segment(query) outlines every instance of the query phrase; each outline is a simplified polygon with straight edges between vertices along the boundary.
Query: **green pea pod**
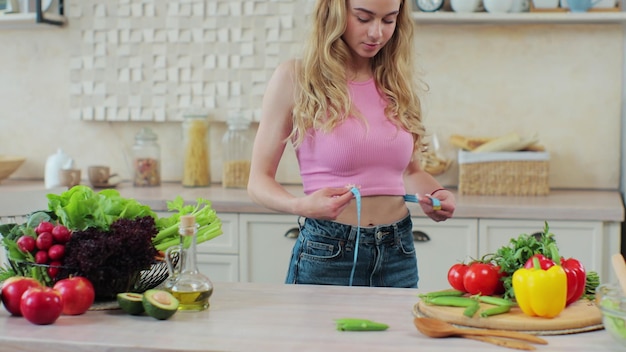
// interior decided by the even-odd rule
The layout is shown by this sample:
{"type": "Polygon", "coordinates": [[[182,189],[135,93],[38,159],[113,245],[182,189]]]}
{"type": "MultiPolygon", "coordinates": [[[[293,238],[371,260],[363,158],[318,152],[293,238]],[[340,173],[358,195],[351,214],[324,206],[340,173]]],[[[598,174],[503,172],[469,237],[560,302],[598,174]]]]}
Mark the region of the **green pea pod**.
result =
{"type": "Polygon", "coordinates": [[[486,317],[494,315],[506,313],[510,311],[511,305],[499,305],[501,306],[497,306],[490,308],[486,309],[480,313],[481,318],[482,317],[486,317]]]}
{"type": "Polygon", "coordinates": [[[369,320],[365,319],[349,318],[345,318],[336,320],[337,324],[337,330],[342,331],[382,331],[388,329],[389,326],[387,324],[376,322],[369,320]]]}
{"type": "Polygon", "coordinates": [[[481,302],[493,305],[500,306],[512,306],[513,302],[507,299],[493,296],[492,296],[473,295],[475,296],[471,296],[471,298],[474,298],[481,302]]]}
{"type": "Polygon", "coordinates": [[[467,307],[472,306],[479,303],[475,300],[467,297],[443,296],[439,296],[437,297],[433,297],[428,299],[424,299],[424,302],[427,304],[442,306],[467,307]]]}
{"type": "Polygon", "coordinates": [[[463,313],[466,316],[470,318],[474,316],[479,309],[480,307],[479,303],[475,301],[473,305],[471,305],[467,306],[463,313]]]}
{"type": "Polygon", "coordinates": [[[461,296],[465,294],[465,292],[459,290],[453,289],[443,289],[445,290],[436,291],[420,294],[417,296],[425,300],[430,298],[446,296],[448,297],[451,296],[461,296]]]}

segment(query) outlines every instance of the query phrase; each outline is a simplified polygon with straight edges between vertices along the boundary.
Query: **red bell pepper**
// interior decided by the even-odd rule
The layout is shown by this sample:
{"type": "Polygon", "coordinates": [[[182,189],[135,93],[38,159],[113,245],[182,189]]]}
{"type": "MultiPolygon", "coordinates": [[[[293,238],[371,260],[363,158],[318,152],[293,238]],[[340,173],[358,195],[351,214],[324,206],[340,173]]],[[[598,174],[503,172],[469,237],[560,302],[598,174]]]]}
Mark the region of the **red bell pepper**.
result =
{"type": "Polygon", "coordinates": [[[540,267],[543,271],[548,269],[556,264],[553,260],[547,257],[542,254],[536,254],[534,255],[528,259],[524,266],[524,268],[529,269],[533,269],[534,267],[534,258],[538,258],[540,267]]]}
{"type": "Polygon", "coordinates": [[[585,292],[586,278],[586,272],[584,266],[577,260],[573,258],[565,259],[562,256],[560,260],[563,268],[566,274],[567,278],[567,293],[566,306],[580,299],[585,292]]]}

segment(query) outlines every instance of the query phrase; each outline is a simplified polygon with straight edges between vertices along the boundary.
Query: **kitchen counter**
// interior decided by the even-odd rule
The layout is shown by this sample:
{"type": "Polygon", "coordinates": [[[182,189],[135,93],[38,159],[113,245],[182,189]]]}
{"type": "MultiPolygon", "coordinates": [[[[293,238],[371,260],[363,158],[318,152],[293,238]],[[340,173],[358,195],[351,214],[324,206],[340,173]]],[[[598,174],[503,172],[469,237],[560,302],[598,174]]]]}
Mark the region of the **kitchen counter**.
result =
{"type": "MultiPolygon", "coordinates": [[[[478,196],[456,195],[457,201],[456,218],[473,218],[551,220],[581,220],[619,222],[624,221],[624,205],[619,191],[583,190],[552,190],[548,196],[515,197],[511,196],[478,196]]],[[[244,189],[224,189],[218,184],[202,188],[186,188],[177,183],[165,183],[158,187],[133,187],[131,183],[122,183],[117,188],[122,196],[136,199],[157,211],[167,210],[166,202],[179,195],[189,202],[194,202],[199,197],[211,200],[214,209],[219,212],[234,213],[272,213],[272,211],[252,202],[244,189]]],[[[44,190],[43,181],[4,180],[0,185],[0,197],[3,192],[39,190],[44,190]]],[[[408,203],[414,217],[424,216],[420,208],[416,204],[408,203]]],[[[302,194],[302,186],[285,186],[294,195],[302,194]]]]}
{"type": "MultiPolygon", "coordinates": [[[[415,289],[407,289],[240,283],[215,283],[215,291],[210,300],[210,309],[202,312],[179,312],[167,321],[160,321],[147,316],[129,316],[118,310],[89,311],[81,316],[61,316],[54,324],[45,326],[34,325],[22,318],[11,317],[3,308],[0,312],[0,346],[3,351],[43,351],[49,352],[82,351],[96,352],[103,351],[132,352],[151,351],[415,351],[441,352],[460,351],[507,351],[505,348],[481,342],[456,338],[435,339],[424,336],[413,327],[413,307],[418,301],[415,289]],[[341,332],[336,330],[334,320],[347,317],[369,319],[389,324],[390,329],[380,332],[341,332]]],[[[536,345],[538,351],[619,351],[624,349],[604,330],[569,335],[545,336],[548,346],[536,345]]]]}

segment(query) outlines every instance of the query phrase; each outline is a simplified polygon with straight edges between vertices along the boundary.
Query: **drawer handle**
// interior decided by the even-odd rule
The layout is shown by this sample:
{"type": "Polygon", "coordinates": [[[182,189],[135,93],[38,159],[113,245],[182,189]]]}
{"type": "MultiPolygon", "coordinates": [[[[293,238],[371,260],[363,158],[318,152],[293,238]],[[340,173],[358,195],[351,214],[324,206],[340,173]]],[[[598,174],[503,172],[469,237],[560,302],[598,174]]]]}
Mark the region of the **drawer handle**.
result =
{"type": "Polygon", "coordinates": [[[299,228],[295,227],[286,231],[284,235],[285,238],[296,239],[298,238],[299,234],[299,228]]]}
{"type": "Polygon", "coordinates": [[[413,236],[413,240],[416,242],[428,242],[430,241],[430,237],[424,232],[420,231],[414,231],[412,232],[413,236]]]}

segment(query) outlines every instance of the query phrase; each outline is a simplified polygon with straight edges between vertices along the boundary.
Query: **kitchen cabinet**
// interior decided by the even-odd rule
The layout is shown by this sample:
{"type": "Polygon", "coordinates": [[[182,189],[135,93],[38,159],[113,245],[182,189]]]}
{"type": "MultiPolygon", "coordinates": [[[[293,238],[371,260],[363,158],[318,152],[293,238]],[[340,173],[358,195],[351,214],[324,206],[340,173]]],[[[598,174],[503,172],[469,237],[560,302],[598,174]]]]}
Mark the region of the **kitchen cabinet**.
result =
{"type": "Polygon", "coordinates": [[[447,273],[450,266],[455,263],[466,261],[470,258],[478,258],[478,219],[453,218],[439,223],[433,221],[429,218],[419,217],[413,217],[412,219],[419,278],[418,286],[420,291],[426,292],[449,288],[447,280],[447,273]]]}
{"type": "MultiPolygon", "coordinates": [[[[522,234],[534,234],[543,230],[544,220],[461,218],[454,218],[438,223],[424,217],[413,217],[413,228],[419,273],[419,290],[425,292],[448,288],[447,271],[452,264],[477,258],[489,253],[494,253],[499,248],[509,244],[510,238],[515,238],[522,234]]],[[[240,280],[249,282],[278,283],[284,282],[294,240],[297,235],[297,216],[277,214],[247,214],[243,213],[239,215],[240,243],[240,280]]],[[[587,270],[597,271],[603,281],[609,281],[613,274],[609,259],[612,254],[619,252],[620,236],[620,223],[596,221],[548,221],[550,232],[554,233],[561,255],[579,259],[587,270]]]]}
{"type": "MultiPolygon", "coordinates": [[[[209,241],[198,244],[197,251],[197,265],[200,272],[206,275],[214,282],[236,282],[240,280],[239,273],[239,257],[238,214],[232,213],[219,213],[219,217],[222,221],[222,228],[223,234],[209,241]]],[[[169,216],[168,212],[156,212],[160,216],[169,216]]]]}
{"type": "Polygon", "coordinates": [[[247,214],[241,213],[239,217],[239,232],[241,246],[240,259],[240,280],[246,282],[271,283],[284,283],[286,276],[293,246],[298,234],[298,216],[279,214],[247,214]]]}

